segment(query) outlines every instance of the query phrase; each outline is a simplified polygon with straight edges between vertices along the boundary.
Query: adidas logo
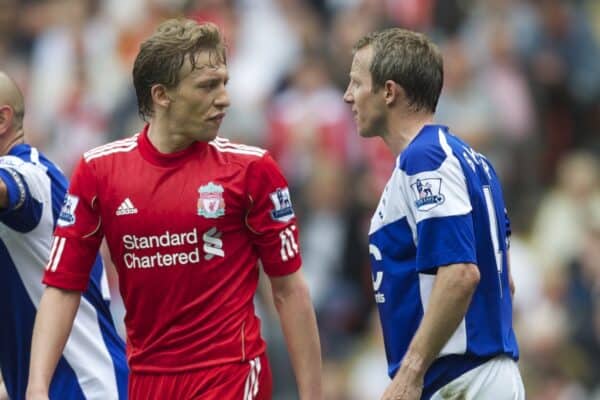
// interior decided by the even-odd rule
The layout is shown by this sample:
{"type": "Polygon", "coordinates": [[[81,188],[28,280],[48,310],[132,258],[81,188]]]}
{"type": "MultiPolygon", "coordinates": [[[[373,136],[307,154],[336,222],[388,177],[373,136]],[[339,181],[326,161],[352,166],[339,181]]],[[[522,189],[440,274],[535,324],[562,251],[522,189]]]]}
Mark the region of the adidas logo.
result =
{"type": "Polygon", "coordinates": [[[138,213],[138,209],[136,208],[135,207],[129,198],[126,198],[120,205],[116,211],[116,215],[119,216],[138,213]]]}

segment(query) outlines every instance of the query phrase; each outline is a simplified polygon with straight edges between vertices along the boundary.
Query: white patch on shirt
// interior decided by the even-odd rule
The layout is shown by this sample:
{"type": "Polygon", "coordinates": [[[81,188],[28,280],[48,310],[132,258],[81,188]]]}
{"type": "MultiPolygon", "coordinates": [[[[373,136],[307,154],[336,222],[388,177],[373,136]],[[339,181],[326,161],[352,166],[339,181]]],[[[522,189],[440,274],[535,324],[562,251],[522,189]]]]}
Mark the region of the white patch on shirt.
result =
{"type": "Polygon", "coordinates": [[[73,225],[75,222],[75,211],[79,201],[79,197],[67,193],[64,202],[57,221],[57,225],[60,227],[65,227],[73,225]]]}
{"type": "Polygon", "coordinates": [[[289,190],[286,186],[285,188],[279,188],[274,192],[269,195],[272,202],[275,208],[271,211],[271,217],[275,220],[281,222],[287,222],[291,220],[294,216],[289,190]]]}
{"type": "Polygon", "coordinates": [[[426,212],[445,202],[445,197],[441,192],[442,178],[417,178],[410,186],[415,197],[415,206],[418,211],[426,212]]]}

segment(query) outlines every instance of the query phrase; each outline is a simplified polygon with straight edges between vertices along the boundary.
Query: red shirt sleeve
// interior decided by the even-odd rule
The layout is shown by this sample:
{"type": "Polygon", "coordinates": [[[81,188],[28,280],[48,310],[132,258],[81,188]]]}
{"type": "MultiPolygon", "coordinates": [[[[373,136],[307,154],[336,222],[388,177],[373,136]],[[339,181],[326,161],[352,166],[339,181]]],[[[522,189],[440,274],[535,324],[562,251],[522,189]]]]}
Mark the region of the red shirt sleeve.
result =
{"type": "Polygon", "coordinates": [[[63,289],[85,291],[89,282],[89,276],[102,239],[101,221],[97,199],[96,180],[91,166],[81,159],[73,173],[72,179],[59,216],[54,234],[54,240],[43,280],[45,284],[63,289]]]}
{"type": "Polygon", "coordinates": [[[281,276],[290,274],[299,269],[302,263],[298,238],[299,234],[296,218],[293,210],[287,182],[279,168],[270,155],[267,154],[249,165],[246,178],[247,192],[249,196],[250,205],[246,220],[247,226],[253,234],[253,242],[258,252],[266,273],[271,276],[281,276]]]}

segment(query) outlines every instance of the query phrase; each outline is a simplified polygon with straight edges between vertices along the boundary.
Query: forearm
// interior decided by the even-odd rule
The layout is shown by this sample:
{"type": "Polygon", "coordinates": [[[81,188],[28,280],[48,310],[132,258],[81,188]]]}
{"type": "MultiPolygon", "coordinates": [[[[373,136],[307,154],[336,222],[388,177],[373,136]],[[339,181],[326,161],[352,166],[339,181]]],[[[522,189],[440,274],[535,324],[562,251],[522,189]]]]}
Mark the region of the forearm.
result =
{"type": "Polygon", "coordinates": [[[27,394],[40,393],[47,393],[53,374],[68,338],[81,298],[81,292],[67,291],[52,287],[47,287],[41,299],[36,317],[33,333],[28,387],[27,394]]]}
{"type": "Polygon", "coordinates": [[[301,400],[322,399],[321,370],[321,352],[315,314],[306,285],[302,285],[285,294],[278,294],[274,292],[274,298],[293,367],[301,400]]]}
{"type": "Polygon", "coordinates": [[[0,210],[7,208],[9,204],[8,189],[6,185],[2,179],[0,179],[0,210]]]}
{"type": "Polygon", "coordinates": [[[8,398],[8,394],[5,387],[2,377],[1,373],[0,375],[0,400],[9,400],[8,398]]]}
{"type": "Polygon", "coordinates": [[[477,267],[471,264],[456,264],[451,266],[439,268],[429,300],[426,312],[403,360],[401,367],[412,371],[423,376],[456,329],[466,313],[479,279],[477,267]]]}

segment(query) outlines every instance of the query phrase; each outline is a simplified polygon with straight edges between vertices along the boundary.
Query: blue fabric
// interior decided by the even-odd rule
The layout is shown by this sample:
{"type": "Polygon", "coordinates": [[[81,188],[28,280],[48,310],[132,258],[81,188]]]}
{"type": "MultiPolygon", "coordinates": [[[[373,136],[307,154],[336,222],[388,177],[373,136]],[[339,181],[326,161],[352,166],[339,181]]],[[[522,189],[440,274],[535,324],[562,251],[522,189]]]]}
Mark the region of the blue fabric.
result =
{"type": "MultiPolygon", "coordinates": [[[[45,230],[49,233],[55,226],[66,192],[68,181],[57,167],[41,154],[32,161],[33,150],[29,145],[21,144],[12,148],[9,154],[29,163],[34,163],[44,171],[50,182],[49,187],[37,189],[50,191],[45,198],[51,198],[51,216],[43,214],[43,204],[41,200],[34,197],[23,174],[18,172],[26,191],[26,198],[23,206],[15,210],[5,209],[0,217],[0,364],[4,381],[10,398],[19,400],[24,398],[28,377],[29,361],[32,333],[36,310],[35,305],[40,300],[33,301],[26,287],[40,287],[44,265],[39,265],[39,259],[33,256],[34,251],[47,252],[47,245],[49,238],[38,232],[32,232],[41,222],[53,225],[45,230]],[[30,272],[29,276],[35,276],[35,282],[24,282],[20,271],[26,269],[30,272]],[[30,265],[16,265],[14,259],[15,255],[24,259],[31,259],[30,265]],[[20,242],[26,239],[27,246],[8,247],[16,240],[20,242]],[[26,236],[17,236],[24,232],[26,236]]],[[[97,344],[106,348],[112,361],[120,399],[127,399],[127,388],[128,370],[125,355],[125,344],[116,332],[109,309],[109,302],[103,298],[101,286],[103,267],[101,258],[98,256],[93,267],[88,288],[82,295],[92,306],[97,317],[97,322],[101,335],[97,344]]],[[[61,357],[50,387],[50,399],[85,399],[84,394],[75,371],[65,358],[61,357]]],[[[0,174],[0,178],[7,183],[11,204],[15,204],[15,192],[18,188],[11,174],[0,174]]]]}
{"type": "Polygon", "coordinates": [[[427,371],[423,398],[429,398],[435,391],[467,371],[502,353],[518,360],[519,352],[512,326],[512,300],[510,295],[507,260],[507,248],[510,231],[510,222],[506,211],[499,180],[490,162],[443,126],[427,125],[413,140],[399,157],[394,171],[372,220],[369,240],[375,297],[381,318],[390,378],[394,376],[424,315],[424,305],[429,294],[420,292],[431,279],[426,277],[436,274],[440,267],[458,263],[472,263],[478,266],[481,278],[464,319],[466,348],[456,344],[457,353],[438,358],[427,371]]]}

